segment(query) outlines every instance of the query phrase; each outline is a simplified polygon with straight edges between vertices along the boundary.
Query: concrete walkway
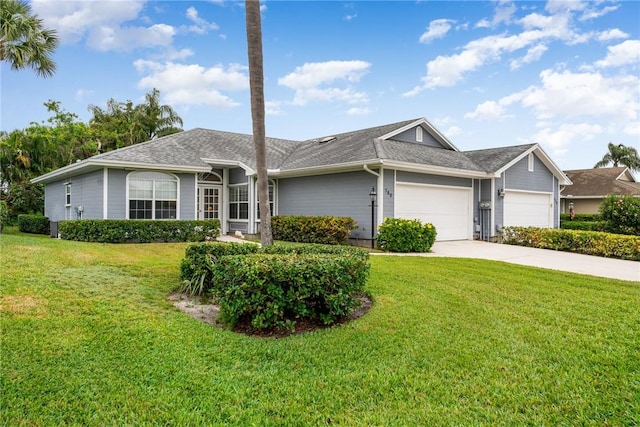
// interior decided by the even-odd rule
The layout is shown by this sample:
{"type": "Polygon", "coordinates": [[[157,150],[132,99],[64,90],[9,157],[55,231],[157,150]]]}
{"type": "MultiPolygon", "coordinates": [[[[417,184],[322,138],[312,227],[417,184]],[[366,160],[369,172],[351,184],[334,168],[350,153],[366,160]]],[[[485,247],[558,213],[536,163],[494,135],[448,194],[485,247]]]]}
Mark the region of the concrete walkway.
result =
{"type": "Polygon", "coordinates": [[[431,253],[416,255],[423,256],[431,256],[486,259],[576,273],[630,281],[640,282],[640,262],[586,255],[557,251],[524,247],[479,241],[455,241],[451,242],[435,242],[431,253]]]}

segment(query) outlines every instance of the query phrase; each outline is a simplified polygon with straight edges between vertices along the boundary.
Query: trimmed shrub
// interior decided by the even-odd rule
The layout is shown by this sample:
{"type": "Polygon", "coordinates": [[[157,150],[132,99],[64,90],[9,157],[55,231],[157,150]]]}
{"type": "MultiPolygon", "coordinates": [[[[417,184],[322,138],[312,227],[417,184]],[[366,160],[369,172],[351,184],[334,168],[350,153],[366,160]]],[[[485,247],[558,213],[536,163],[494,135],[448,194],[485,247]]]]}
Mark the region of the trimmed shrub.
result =
{"type": "Polygon", "coordinates": [[[343,244],[347,242],[352,231],[358,227],[356,223],[351,217],[317,216],[274,216],[272,219],[272,233],[275,240],[304,243],[311,243],[335,245],[343,244]]]}
{"type": "Polygon", "coordinates": [[[573,220],[571,220],[570,214],[566,213],[561,213],[560,218],[561,222],[575,221],[588,222],[593,222],[602,221],[602,218],[600,214],[575,214],[573,220]]]}
{"type": "Polygon", "coordinates": [[[577,230],[588,231],[606,231],[607,227],[607,223],[603,221],[588,221],[568,220],[564,221],[563,219],[560,224],[560,228],[565,229],[577,230]]]}
{"type": "Polygon", "coordinates": [[[108,243],[137,243],[160,242],[190,242],[212,240],[219,235],[220,223],[217,219],[209,220],[110,220],[76,220],[60,221],[59,226],[59,232],[62,239],[69,240],[108,243]]]}
{"type": "Polygon", "coordinates": [[[294,329],[296,320],[304,318],[321,320],[324,324],[332,324],[348,315],[361,304],[356,298],[363,292],[369,270],[368,259],[356,256],[346,256],[319,253],[302,255],[296,254],[260,254],[240,256],[227,256],[219,258],[213,269],[214,275],[212,294],[220,306],[220,321],[232,327],[239,321],[246,318],[255,329],[278,328],[294,329]]]}
{"type": "Polygon", "coordinates": [[[213,267],[217,259],[223,256],[234,255],[244,255],[254,253],[259,249],[259,245],[238,243],[208,242],[202,242],[200,243],[192,243],[188,245],[185,251],[185,258],[182,259],[180,266],[180,277],[182,281],[182,285],[179,291],[195,295],[201,295],[210,290],[213,282],[213,267]]]}
{"type": "Polygon", "coordinates": [[[378,226],[378,233],[376,239],[379,248],[386,251],[397,252],[429,252],[434,243],[437,235],[435,227],[430,223],[423,224],[420,220],[415,219],[411,220],[399,218],[385,218],[384,222],[378,226]]]}
{"type": "Polygon", "coordinates": [[[18,225],[19,231],[26,233],[41,234],[49,234],[50,223],[49,218],[42,215],[34,214],[19,214],[18,217],[18,225]]]}
{"type": "Polygon", "coordinates": [[[640,198],[632,196],[622,196],[610,195],[604,199],[600,206],[599,210],[603,220],[607,221],[609,231],[622,234],[635,235],[640,235],[640,198]]]}
{"type": "Polygon", "coordinates": [[[640,261],[640,236],[632,236],[600,232],[554,229],[527,227],[505,227],[503,231],[504,235],[504,243],[508,244],[573,252],[584,254],[640,261]]]}

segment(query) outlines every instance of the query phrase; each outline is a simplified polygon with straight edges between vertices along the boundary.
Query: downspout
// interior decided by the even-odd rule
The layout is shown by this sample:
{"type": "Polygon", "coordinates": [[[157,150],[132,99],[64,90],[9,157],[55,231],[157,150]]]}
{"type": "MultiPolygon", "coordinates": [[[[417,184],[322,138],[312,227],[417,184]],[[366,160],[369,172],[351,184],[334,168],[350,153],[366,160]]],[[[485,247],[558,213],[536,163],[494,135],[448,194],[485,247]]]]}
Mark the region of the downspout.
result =
{"type": "Polygon", "coordinates": [[[376,221],[377,225],[382,224],[384,217],[383,218],[384,206],[384,193],[380,190],[384,188],[382,164],[379,172],[372,171],[365,163],[362,168],[367,172],[377,177],[376,188],[376,193],[378,194],[376,202],[377,202],[376,221]]]}

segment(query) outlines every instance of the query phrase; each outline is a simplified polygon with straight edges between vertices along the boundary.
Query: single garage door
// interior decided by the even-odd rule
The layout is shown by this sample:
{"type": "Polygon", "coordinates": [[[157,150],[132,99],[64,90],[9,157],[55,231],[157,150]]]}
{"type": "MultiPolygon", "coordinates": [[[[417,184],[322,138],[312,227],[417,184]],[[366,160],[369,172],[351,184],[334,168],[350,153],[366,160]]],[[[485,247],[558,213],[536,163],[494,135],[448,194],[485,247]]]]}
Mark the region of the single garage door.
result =
{"type": "Polygon", "coordinates": [[[504,198],[504,226],[511,226],[538,227],[546,227],[548,228],[553,226],[553,213],[552,194],[546,193],[514,192],[507,191],[504,198]]]}
{"type": "Polygon", "coordinates": [[[440,187],[417,184],[404,184],[398,183],[396,187],[395,204],[395,218],[418,219],[425,223],[430,221],[437,229],[437,241],[456,240],[467,240],[472,238],[471,206],[472,200],[471,188],[449,187],[440,187]]]}

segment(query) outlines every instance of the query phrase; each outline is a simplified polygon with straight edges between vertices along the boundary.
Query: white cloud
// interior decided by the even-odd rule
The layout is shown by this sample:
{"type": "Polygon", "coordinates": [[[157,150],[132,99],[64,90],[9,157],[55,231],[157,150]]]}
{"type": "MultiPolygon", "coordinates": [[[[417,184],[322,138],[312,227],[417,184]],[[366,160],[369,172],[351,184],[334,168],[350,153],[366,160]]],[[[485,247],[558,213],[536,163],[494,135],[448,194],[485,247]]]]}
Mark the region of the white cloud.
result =
{"type": "Polygon", "coordinates": [[[513,14],[516,12],[517,8],[511,0],[499,0],[497,4],[492,21],[485,18],[480,20],[476,25],[477,28],[488,28],[495,27],[500,24],[503,23],[507,24],[511,22],[513,14]]]}
{"type": "Polygon", "coordinates": [[[57,30],[62,42],[71,43],[77,42],[96,29],[104,27],[117,27],[124,22],[130,21],[138,17],[144,5],[143,1],[69,1],[47,0],[33,0],[32,5],[33,10],[48,26],[57,30]]]}
{"type": "Polygon", "coordinates": [[[348,22],[352,21],[353,20],[358,17],[357,13],[353,13],[355,14],[349,14],[344,16],[343,19],[348,22]]]}
{"type": "Polygon", "coordinates": [[[278,79],[278,84],[296,90],[293,103],[297,105],[304,105],[313,101],[322,101],[326,102],[337,101],[347,102],[352,104],[357,103],[367,102],[368,98],[365,93],[356,91],[350,85],[359,82],[360,78],[367,72],[371,65],[367,62],[355,60],[351,61],[332,61],[316,63],[306,63],[285,76],[278,79]]]}
{"type": "Polygon", "coordinates": [[[599,73],[575,73],[567,71],[559,72],[545,69],[540,75],[542,86],[530,88],[521,93],[521,102],[523,107],[532,108],[540,120],[551,117],[578,117],[582,116],[595,117],[609,117],[619,120],[637,120],[640,109],[638,98],[640,94],[640,80],[637,76],[625,75],[609,77],[604,76],[599,73]]]}
{"type": "Polygon", "coordinates": [[[222,92],[247,90],[249,86],[247,67],[236,64],[231,64],[226,67],[219,65],[208,68],[195,64],[188,65],[169,62],[162,63],[153,61],[137,60],[134,64],[139,73],[145,74],[138,83],[138,87],[145,89],[157,88],[161,91],[165,102],[174,105],[210,105],[215,107],[226,108],[237,106],[239,103],[226,95],[222,94],[222,92]]]}
{"type": "Polygon", "coordinates": [[[628,37],[630,36],[626,33],[616,28],[617,29],[611,29],[604,31],[600,32],[596,38],[600,41],[606,41],[618,39],[623,39],[628,37]]]}
{"type": "Polygon", "coordinates": [[[452,26],[452,24],[456,21],[448,19],[437,19],[430,22],[426,32],[425,32],[420,36],[419,41],[421,43],[428,43],[433,40],[437,39],[442,38],[448,33],[452,26]]]}
{"type": "Polygon", "coordinates": [[[368,108],[364,108],[354,107],[346,111],[347,115],[355,116],[362,115],[366,115],[371,113],[373,111],[368,108]]]}
{"type": "Polygon", "coordinates": [[[560,156],[567,152],[570,146],[575,143],[590,141],[603,132],[603,128],[600,125],[587,123],[580,123],[576,124],[570,123],[560,125],[557,129],[546,127],[532,135],[528,142],[536,142],[550,149],[553,155],[560,156]]]}
{"type": "Polygon", "coordinates": [[[276,101],[265,101],[265,113],[268,115],[280,115],[284,114],[284,112],[281,108],[282,104],[282,102],[276,101]]]}
{"type": "Polygon", "coordinates": [[[92,95],[94,92],[93,90],[79,89],[76,91],[75,98],[77,101],[81,101],[84,100],[85,97],[88,96],[92,95]]]}
{"type": "Polygon", "coordinates": [[[613,46],[609,46],[607,56],[602,60],[595,62],[596,67],[617,67],[630,64],[638,66],[640,63],[640,40],[626,40],[620,44],[613,46]]]}
{"type": "Polygon", "coordinates": [[[175,33],[175,29],[171,26],[164,24],[157,24],[150,27],[114,27],[104,26],[94,29],[89,35],[87,39],[87,45],[97,50],[102,51],[116,50],[121,51],[131,51],[137,48],[156,46],[168,47],[172,44],[175,33]]]}
{"type": "Polygon", "coordinates": [[[478,105],[474,111],[470,113],[466,113],[463,118],[468,118],[482,120],[500,120],[508,117],[505,112],[505,105],[499,102],[491,101],[487,101],[478,105]]]}
{"type": "Polygon", "coordinates": [[[511,61],[510,66],[512,70],[519,69],[522,65],[531,63],[539,60],[542,56],[548,49],[545,45],[539,44],[529,49],[524,57],[516,59],[511,61]]]}
{"type": "Polygon", "coordinates": [[[195,24],[188,27],[188,31],[198,34],[202,35],[206,34],[210,31],[215,31],[219,30],[219,26],[215,23],[207,21],[199,16],[197,9],[194,7],[188,7],[186,14],[187,18],[195,24]]]}

